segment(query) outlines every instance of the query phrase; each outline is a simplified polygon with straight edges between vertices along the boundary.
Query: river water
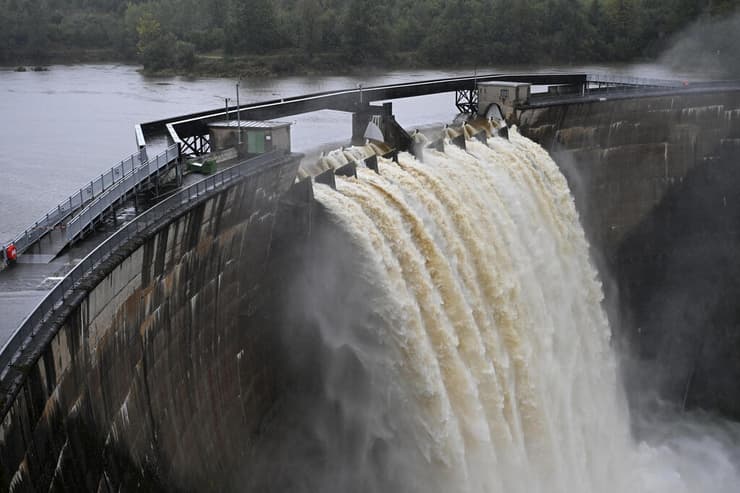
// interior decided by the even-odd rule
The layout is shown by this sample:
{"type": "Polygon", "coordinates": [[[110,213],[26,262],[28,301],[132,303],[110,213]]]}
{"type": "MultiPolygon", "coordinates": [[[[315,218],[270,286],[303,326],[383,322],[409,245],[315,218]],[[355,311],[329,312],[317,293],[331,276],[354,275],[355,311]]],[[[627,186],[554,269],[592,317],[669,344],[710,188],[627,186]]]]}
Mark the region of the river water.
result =
{"type": "MultiPolygon", "coordinates": [[[[222,108],[226,97],[235,99],[235,79],[167,77],[145,77],[133,65],[75,65],[70,66],[52,66],[45,72],[16,72],[11,68],[0,68],[0,121],[2,149],[0,153],[0,243],[9,240],[90,180],[136,151],[134,124],[197,111],[222,108]]],[[[247,103],[314,92],[402,82],[472,74],[472,70],[438,71],[419,70],[378,73],[360,77],[335,76],[246,79],[241,82],[240,102],[247,103]]],[[[325,142],[346,141],[351,133],[349,113],[323,111],[291,118],[294,151],[304,152],[325,142]]],[[[455,114],[454,95],[444,94],[406,100],[394,100],[394,111],[401,125],[410,127],[451,121],[455,114]]],[[[658,65],[644,64],[606,67],[556,67],[478,68],[477,73],[571,71],[610,72],[643,77],[688,77],[658,65]]]]}

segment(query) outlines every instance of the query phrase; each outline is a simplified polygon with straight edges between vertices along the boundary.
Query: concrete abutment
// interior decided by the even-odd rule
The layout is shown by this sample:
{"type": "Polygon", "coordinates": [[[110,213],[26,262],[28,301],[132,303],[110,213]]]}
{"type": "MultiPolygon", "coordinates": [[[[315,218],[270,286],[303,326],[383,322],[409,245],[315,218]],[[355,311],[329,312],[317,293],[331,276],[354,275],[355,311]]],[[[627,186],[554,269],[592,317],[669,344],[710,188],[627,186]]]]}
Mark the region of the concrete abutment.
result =
{"type": "Polygon", "coordinates": [[[740,401],[737,384],[740,379],[740,315],[735,304],[740,295],[740,256],[740,200],[740,90],[726,90],[606,100],[520,109],[517,119],[522,132],[548,149],[568,179],[604,283],[613,331],[619,344],[624,344],[628,389],[641,389],[630,394],[635,406],[654,392],[679,407],[708,409],[740,420],[740,401]]]}

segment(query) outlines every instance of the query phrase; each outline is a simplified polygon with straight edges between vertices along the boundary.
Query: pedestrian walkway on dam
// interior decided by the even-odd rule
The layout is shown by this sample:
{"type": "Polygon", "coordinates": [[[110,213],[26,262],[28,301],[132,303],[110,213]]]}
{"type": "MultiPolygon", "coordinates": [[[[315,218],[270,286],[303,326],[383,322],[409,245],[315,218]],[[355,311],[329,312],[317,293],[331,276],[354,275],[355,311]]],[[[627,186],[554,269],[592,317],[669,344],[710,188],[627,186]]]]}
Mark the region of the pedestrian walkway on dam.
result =
{"type": "MultiPolygon", "coordinates": [[[[135,207],[122,207],[116,211],[117,224],[98,223],[92,234],[70,245],[66,228],[55,227],[32,244],[32,248],[17,257],[16,261],[5,269],[0,271],[0,343],[1,348],[15,331],[51,290],[68,272],[122,225],[132,219],[136,214],[135,207]]],[[[185,187],[206,179],[205,175],[189,174],[182,182],[185,187]]]]}
{"type": "MultiPolygon", "coordinates": [[[[180,179],[180,186],[171,193],[157,198],[152,207],[137,216],[135,206],[122,207],[116,210],[117,221],[99,223],[91,234],[67,247],[58,255],[39,253],[29,253],[22,255],[6,269],[0,271],[0,321],[0,348],[8,344],[12,336],[39,316],[41,302],[49,306],[47,295],[52,295],[52,306],[60,302],[53,292],[70,283],[69,275],[75,279],[81,278],[79,271],[83,264],[95,263],[88,256],[95,257],[101,246],[106,246],[111,238],[132,225],[139,227],[146,222],[145,216],[154,217],[153,211],[173,200],[188,203],[196,200],[205,194],[224,186],[274,161],[284,160],[283,154],[274,152],[244,160],[235,156],[219,163],[218,173],[207,175],[191,173],[180,179]]],[[[289,154],[291,160],[301,156],[289,154]]]]}
{"type": "Polygon", "coordinates": [[[50,261],[66,247],[77,240],[104,217],[131,197],[148,188],[157,187],[161,177],[166,175],[180,160],[179,147],[175,145],[168,148],[162,153],[149,160],[145,147],[141,147],[138,152],[126,158],[82,187],[50,210],[32,225],[7,244],[0,243],[0,271],[4,266],[4,259],[15,260],[19,255],[31,254],[36,257],[27,260],[37,262],[50,261]]]}
{"type": "Polygon", "coordinates": [[[99,231],[94,235],[76,244],[61,254],[50,259],[48,254],[27,254],[19,256],[14,265],[0,272],[0,334],[0,348],[8,339],[52,288],[78,263],[114,230],[107,229],[99,231]]]}

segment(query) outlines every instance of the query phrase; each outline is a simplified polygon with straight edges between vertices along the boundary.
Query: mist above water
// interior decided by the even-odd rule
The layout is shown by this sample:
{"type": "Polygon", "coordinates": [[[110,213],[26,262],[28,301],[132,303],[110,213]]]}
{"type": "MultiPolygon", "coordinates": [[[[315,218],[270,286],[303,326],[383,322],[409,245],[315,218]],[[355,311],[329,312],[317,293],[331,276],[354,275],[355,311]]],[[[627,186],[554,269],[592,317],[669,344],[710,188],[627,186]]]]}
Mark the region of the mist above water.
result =
{"type": "Polygon", "coordinates": [[[737,48],[740,44],[740,11],[732,15],[720,18],[701,19],[674,37],[671,46],[661,57],[660,63],[684,71],[701,72],[712,74],[712,78],[724,78],[735,79],[740,78],[740,59],[737,55],[737,48]]]}
{"type": "Polygon", "coordinates": [[[291,472],[301,475],[306,490],[339,491],[536,492],[691,492],[730,491],[739,483],[737,450],[740,434],[737,426],[703,417],[680,417],[661,409],[630,420],[610,340],[611,331],[601,306],[602,292],[568,186],[556,165],[542,148],[512,130],[511,139],[489,138],[487,144],[467,141],[467,151],[448,145],[445,153],[426,150],[423,163],[402,152],[398,164],[380,159],[380,174],[359,166],[357,179],[338,177],[337,190],[316,184],[315,194],[335,232],[324,235],[296,297],[307,334],[293,339],[295,354],[306,353],[306,340],[314,346],[313,367],[299,414],[304,432],[290,451],[291,472]]]}

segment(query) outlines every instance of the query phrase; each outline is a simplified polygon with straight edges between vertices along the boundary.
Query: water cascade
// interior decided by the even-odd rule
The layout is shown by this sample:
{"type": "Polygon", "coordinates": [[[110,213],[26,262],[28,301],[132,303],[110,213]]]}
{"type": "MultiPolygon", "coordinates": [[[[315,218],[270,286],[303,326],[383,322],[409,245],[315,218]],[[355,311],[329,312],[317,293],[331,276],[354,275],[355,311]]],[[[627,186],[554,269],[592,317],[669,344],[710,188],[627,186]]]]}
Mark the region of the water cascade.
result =
{"type": "MultiPolygon", "coordinates": [[[[380,158],[379,173],[359,166],[357,177],[337,177],[337,190],[316,184],[315,195],[333,224],[346,234],[363,267],[362,279],[379,295],[372,300],[374,322],[362,337],[342,336],[370,377],[371,399],[338,384],[339,378],[325,384],[344,414],[361,416],[367,437],[353,441],[359,450],[353,467],[376,464],[355,490],[381,491],[390,486],[395,491],[484,492],[570,492],[711,491],[738,480],[735,470],[729,462],[706,472],[713,485],[695,477],[673,448],[638,443],[631,433],[628,412],[610,339],[612,333],[601,305],[602,291],[566,180],[545,150],[512,129],[509,140],[491,136],[486,143],[468,139],[465,150],[447,144],[444,153],[426,148],[422,162],[403,152],[396,163],[380,158]],[[368,351],[366,339],[374,340],[368,351]]],[[[323,158],[336,167],[363,153],[362,148],[323,158]]],[[[339,492],[349,485],[338,480],[332,483],[339,492]]]]}

